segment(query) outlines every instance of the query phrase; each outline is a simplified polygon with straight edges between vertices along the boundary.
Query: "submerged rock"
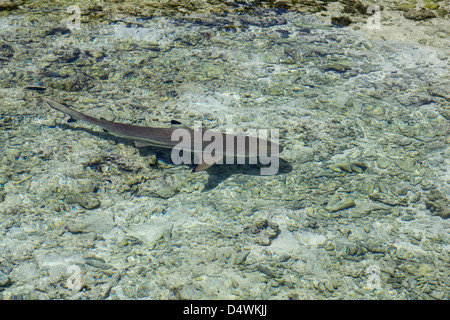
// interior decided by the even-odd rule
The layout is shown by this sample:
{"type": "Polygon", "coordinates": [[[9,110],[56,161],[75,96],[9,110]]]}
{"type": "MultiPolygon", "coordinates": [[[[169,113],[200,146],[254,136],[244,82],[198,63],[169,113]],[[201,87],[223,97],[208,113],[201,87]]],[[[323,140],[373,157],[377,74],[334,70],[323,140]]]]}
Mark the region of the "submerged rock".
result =
{"type": "Polygon", "coordinates": [[[356,205],[354,199],[350,197],[342,197],[338,194],[334,194],[329,200],[326,206],[326,210],[330,212],[335,212],[350,208],[355,206],[356,205]]]}
{"type": "Polygon", "coordinates": [[[179,187],[173,178],[165,179],[160,179],[151,179],[146,181],[142,183],[138,186],[138,192],[135,194],[138,196],[149,196],[156,197],[164,199],[168,199],[173,197],[179,193],[179,187]]]}
{"type": "Polygon", "coordinates": [[[0,61],[9,61],[14,55],[15,51],[12,46],[6,43],[0,43],[0,61]]]}
{"type": "Polygon", "coordinates": [[[364,172],[367,168],[367,167],[364,163],[360,162],[349,162],[345,161],[347,162],[341,162],[332,164],[329,168],[334,171],[337,172],[342,172],[342,170],[344,170],[350,173],[354,172],[359,173],[360,173],[364,172]]]}
{"type": "Polygon", "coordinates": [[[9,284],[10,283],[10,279],[9,278],[6,274],[1,271],[0,272],[0,287],[3,287],[9,284]]]}
{"type": "Polygon", "coordinates": [[[94,209],[99,207],[101,203],[99,199],[92,195],[86,194],[79,194],[77,195],[73,195],[71,201],[75,203],[77,203],[84,208],[90,210],[94,209]]]}
{"type": "Polygon", "coordinates": [[[442,218],[447,219],[450,217],[450,199],[447,197],[440,191],[436,189],[432,189],[429,193],[426,200],[425,201],[427,209],[431,211],[434,215],[438,215],[442,218]]]}
{"type": "Polygon", "coordinates": [[[406,12],[402,15],[406,18],[412,20],[419,21],[427,19],[436,17],[436,15],[431,11],[424,8],[421,9],[416,11],[416,10],[406,12]]]}
{"type": "Polygon", "coordinates": [[[264,219],[259,220],[254,222],[244,227],[244,232],[251,238],[253,238],[255,242],[261,245],[266,246],[270,245],[275,238],[280,234],[280,230],[277,224],[268,220],[264,219]]]}
{"type": "Polygon", "coordinates": [[[352,21],[349,17],[341,16],[339,17],[332,17],[331,19],[332,23],[333,23],[340,26],[349,26],[352,22],[352,21]]]}
{"type": "Polygon", "coordinates": [[[74,76],[70,76],[66,78],[51,78],[45,82],[48,86],[57,89],[72,92],[87,90],[91,88],[95,85],[93,81],[90,77],[83,75],[76,75],[74,76]]]}

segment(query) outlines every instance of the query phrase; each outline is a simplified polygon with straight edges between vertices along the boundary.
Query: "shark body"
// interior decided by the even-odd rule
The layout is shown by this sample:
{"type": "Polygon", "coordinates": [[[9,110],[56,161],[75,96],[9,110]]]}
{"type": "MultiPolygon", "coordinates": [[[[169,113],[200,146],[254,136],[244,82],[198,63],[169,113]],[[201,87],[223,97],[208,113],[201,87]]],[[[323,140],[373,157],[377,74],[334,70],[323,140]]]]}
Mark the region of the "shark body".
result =
{"type": "Polygon", "coordinates": [[[168,128],[150,127],[119,123],[86,115],[58,102],[44,97],[39,97],[40,101],[47,104],[52,108],[70,115],[72,121],[81,120],[99,126],[105,131],[120,137],[130,139],[134,141],[136,147],[145,147],[150,146],[174,149],[181,149],[185,151],[193,152],[196,158],[201,155],[200,160],[192,172],[204,171],[215,163],[219,162],[225,157],[247,158],[260,156],[262,154],[276,156],[284,149],[279,144],[265,139],[250,136],[237,134],[227,134],[219,132],[214,132],[209,135],[209,139],[201,139],[198,144],[198,136],[205,137],[209,130],[195,130],[183,125],[177,121],[172,121],[172,126],[168,128]],[[211,146],[211,141],[220,142],[220,148],[215,150],[215,157],[205,153],[205,149],[211,146]],[[183,133],[186,139],[178,140],[173,137],[182,137],[183,133]],[[182,136],[179,134],[181,129],[182,136]],[[210,139],[212,135],[214,139],[210,139]]]}

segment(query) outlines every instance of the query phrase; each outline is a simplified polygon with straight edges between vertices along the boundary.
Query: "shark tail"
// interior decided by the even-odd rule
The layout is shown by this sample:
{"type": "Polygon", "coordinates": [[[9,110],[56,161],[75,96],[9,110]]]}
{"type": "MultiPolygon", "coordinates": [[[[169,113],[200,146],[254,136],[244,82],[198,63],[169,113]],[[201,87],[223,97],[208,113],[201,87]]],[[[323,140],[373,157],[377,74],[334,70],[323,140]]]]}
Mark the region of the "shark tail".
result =
{"type": "Polygon", "coordinates": [[[39,100],[46,103],[52,108],[58,110],[67,114],[70,115],[73,120],[88,120],[87,117],[89,117],[62,104],[52,100],[44,97],[40,97],[39,100]]]}

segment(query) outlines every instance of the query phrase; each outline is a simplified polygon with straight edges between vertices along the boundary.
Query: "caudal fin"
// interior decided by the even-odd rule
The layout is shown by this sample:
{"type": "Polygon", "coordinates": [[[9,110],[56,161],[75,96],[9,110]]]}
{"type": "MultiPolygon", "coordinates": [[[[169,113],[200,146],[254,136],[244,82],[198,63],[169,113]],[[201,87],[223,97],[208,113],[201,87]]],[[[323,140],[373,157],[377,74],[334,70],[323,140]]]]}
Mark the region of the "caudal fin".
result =
{"type": "Polygon", "coordinates": [[[75,120],[85,120],[86,116],[85,115],[66,106],[60,103],[50,99],[44,97],[40,97],[39,100],[41,102],[47,103],[50,107],[57,110],[65,113],[71,116],[72,121],[75,120]]]}

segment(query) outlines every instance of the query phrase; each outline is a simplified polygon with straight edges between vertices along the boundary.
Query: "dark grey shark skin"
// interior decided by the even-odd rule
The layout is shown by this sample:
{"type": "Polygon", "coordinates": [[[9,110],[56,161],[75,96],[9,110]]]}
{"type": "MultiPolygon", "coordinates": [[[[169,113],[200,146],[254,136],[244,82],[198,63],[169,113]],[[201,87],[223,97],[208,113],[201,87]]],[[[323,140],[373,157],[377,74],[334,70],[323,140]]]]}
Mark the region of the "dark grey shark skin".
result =
{"type": "MultiPolygon", "coordinates": [[[[200,144],[194,143],[196,136],[200,133],[178,123],[168,128],[149,127],[118,123],[93,117],[86,115],[58,102],[41,96],[38,100],[43,103],[47,103],[50,107],[70,115],[73,120],[82,120],[100,127],[108,132],[117,136],[133,140],[136,147],[142,147],[151,146],[165,148],[176,148],[185,150],[196,153],[202,153],[211,142],[201,140],[200,144]],[[173,140],[173,133],[182,128],[191,137],[185,142],[178,140],[173,140]]],[[[218,157],[215,162],[229,156],[244,157],[257,157],[262,154],[269,154],[277,156],[282,152],[283,147],[274,142],[255,137],[236,134],[226,134],[218,132],[213,132],[215,136],[222,140],[223,150],[218,151],[218,157]],[[226,148],[227,142],[233,142],[232,148],[226,148]],[[240,141],[241,143],[235,143],[240,141]]],[[[214,164],[214,161],[205,161],[206,155],[204,155],[201,162],[194,168],[194,172],[205,170],[214,164]]],[[[210,130],[202,130],[202,134],[210,130]]]]}

